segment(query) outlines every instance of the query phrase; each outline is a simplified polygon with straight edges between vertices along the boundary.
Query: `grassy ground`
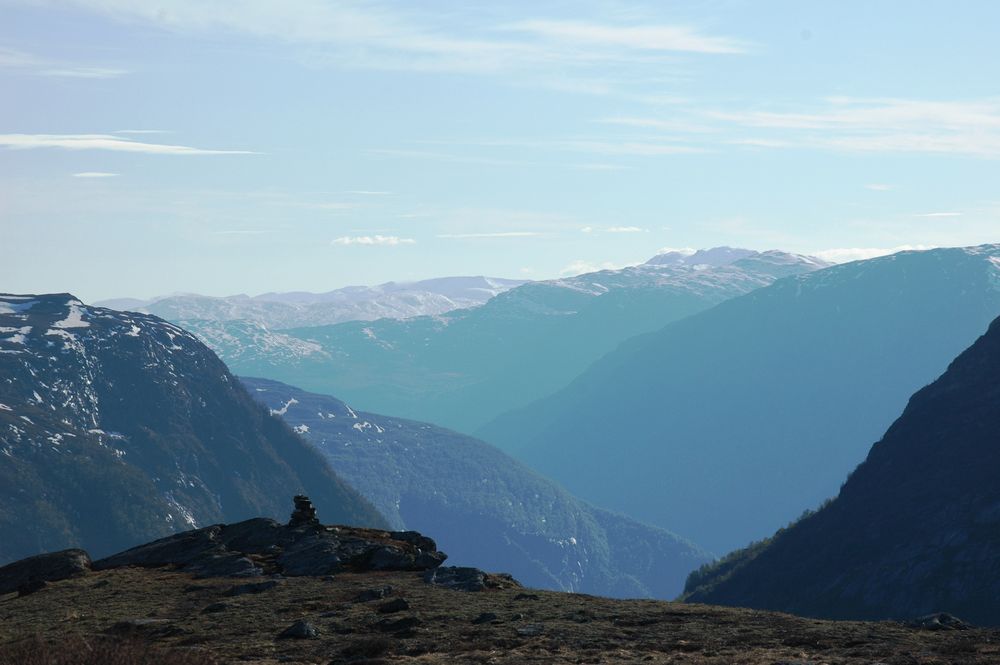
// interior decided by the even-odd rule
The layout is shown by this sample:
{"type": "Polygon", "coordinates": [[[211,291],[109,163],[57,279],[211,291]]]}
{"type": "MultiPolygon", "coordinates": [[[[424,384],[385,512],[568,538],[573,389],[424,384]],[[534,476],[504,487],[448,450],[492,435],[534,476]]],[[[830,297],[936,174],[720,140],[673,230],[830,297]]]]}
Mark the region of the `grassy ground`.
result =
{"type": "MultiPolygon", "coordinates": [[[[344,574],[330,579],[290,578],[263,592],[229,596],[234,580],[195,580],[187,575],[161,570],[117,569],[51,584],[26,597],[0,596],[0,665],[10,663],[44,644],[75,653],[123,640],[150,646],[193,657],[191,663],[380,663],[576,663],[795,664],[857,664],[916,665],[1000,662],[1000,630],[937,632],[913,630],[894,623],[828,622],[765,612],[654,601],[624,601],[514,588],[474,593],[451,591],[426,585],[415,573],[344,574]],[[282,631],[300,618],[312,623],[320,634],[314,639],[275,639],[282,631]],[[388,585],[394,589],[384,600],[357,601],[360,592],[388,585]],[[387,614],[378,613],[379,606],[397,598],[407,599],[409,609],[387,614]],[[496,614],[496,619],[473,623],[483,613],[496,614]]],[[[119,662],[125,665],[168,662],[165,655],[140,656],[119,662]]],[[[38,665],[101,662],[51,657],[38,665]]]]}

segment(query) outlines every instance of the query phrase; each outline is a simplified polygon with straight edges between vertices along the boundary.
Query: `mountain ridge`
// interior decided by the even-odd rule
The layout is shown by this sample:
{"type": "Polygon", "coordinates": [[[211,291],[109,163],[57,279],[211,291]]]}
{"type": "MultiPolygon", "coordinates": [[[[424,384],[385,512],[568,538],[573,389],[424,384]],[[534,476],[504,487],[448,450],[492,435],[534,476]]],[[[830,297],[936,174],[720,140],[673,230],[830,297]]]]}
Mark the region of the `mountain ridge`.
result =
{"type": "Polygon", "coordinates": [[[652,524],[665,525],[720,554],[767,535],[835,493],[843,477],[863,458],[868,445],[889,425],[912,392],[939,374],[1000,312],[1000,244],[904,253],[841,265],[785,279],[626,342],[594,364],[562,390],[523,409],[511,411],[475,434],[509,451],[585,500],[652,524]]]}
{"type": "Polygon", "coordinates": [[[691,601],[766,608],[825,618],[884,619],[945,610],[978,624],[1000,625],[1000,613],[994,601],[1000,589],[996,563],[1000,554],[1000,493],[994,483],[1000,462],[1000,317],[981,338],[960,354],[935,381],[913,394],[902,413],[845,482],[836,499],[765,542],[734,554],[724,566],[710,567],[691,577],[685,596],[691,601]]]}
{"type": "Polygon", "coordinates": [[[288,491],[309,491],[331,516],[346,522],[382,524],[384,518],[331,471],[325,461],[282,423],[257,405],[215,354],[184,329],[155,317],[88,306],[69,294],[1,295],[0,307],[0,530],[6,535],[0,546],[0,560],[81,544],[99,553],[198,524],[260,514],[281,515],[288,491]]]}

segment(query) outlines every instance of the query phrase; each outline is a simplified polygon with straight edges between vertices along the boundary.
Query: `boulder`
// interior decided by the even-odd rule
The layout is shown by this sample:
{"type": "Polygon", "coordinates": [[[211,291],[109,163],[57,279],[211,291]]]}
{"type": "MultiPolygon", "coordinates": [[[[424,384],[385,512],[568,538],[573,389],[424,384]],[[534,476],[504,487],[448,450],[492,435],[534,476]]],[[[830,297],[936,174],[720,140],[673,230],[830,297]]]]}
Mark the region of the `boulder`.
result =
{"type": "Polygon", "coordinates": [[[38,583],[51,582],[83,575],[91,570],[92,565],[89,555],[81,549],[69,549],[61,551],[37,555],[0,567],[0,594],[11,593],[20,589],[39,588],[38,583]]]}
{"type": "Polygon", "coordinates": [[[491,574],[475,568],[467,567],[439,567],[424,572],[423,579],[427,583],[455,590],[477,592],[492,588],[518,588],[522,586],[511,575],[503,573],[491,574]]]}

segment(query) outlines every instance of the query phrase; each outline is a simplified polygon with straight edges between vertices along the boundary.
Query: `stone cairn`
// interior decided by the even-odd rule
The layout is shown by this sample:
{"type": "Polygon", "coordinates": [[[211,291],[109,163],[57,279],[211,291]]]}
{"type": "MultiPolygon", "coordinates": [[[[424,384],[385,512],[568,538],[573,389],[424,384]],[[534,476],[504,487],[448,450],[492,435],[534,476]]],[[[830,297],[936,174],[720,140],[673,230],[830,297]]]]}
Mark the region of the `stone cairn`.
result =
{"type": "Polygon", "coordinates": [[[319,521],[316,515],[316,510],[308,496],[302,495],[297,495],[293,498],[295,507],[289,522],[289,527],[294,527],[308,525],[318,525],[319,521]]]}

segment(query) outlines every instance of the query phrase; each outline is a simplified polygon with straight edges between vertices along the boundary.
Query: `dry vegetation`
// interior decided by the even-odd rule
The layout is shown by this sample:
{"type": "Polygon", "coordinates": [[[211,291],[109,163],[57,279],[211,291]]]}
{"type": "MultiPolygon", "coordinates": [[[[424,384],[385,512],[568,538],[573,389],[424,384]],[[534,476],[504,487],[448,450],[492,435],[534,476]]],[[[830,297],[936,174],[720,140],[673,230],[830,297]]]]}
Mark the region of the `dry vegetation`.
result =
{"type": "Polygon", "coordinates": [[[936,632],[909,629],[898,624],[818,621],[765,612],[650,601],[621,601],[577,595],[509,588],[473,593],[446,590],[424,584],[416,573],[343,574],[332,578],[290,578],[263,592],[231,595],[233,586],[246,582],[222,579],[196,580],[187,575],[160,570],[119,569],[54,583],[26,596],[0,595],[0,665],[106,665],[244,663],[562,663],[813,664],[917,665],[1000,662],[1000,630],[936,632]],[[277,639],[278,634],[301,618],[311,623],[320,633],[314,639],[277,639]],[[359,593],[390,584],[394,590],[384,599],[358,602],[359,593]],[[410,608],[381,614],[380,605],[404,597],[410,608]]]}

